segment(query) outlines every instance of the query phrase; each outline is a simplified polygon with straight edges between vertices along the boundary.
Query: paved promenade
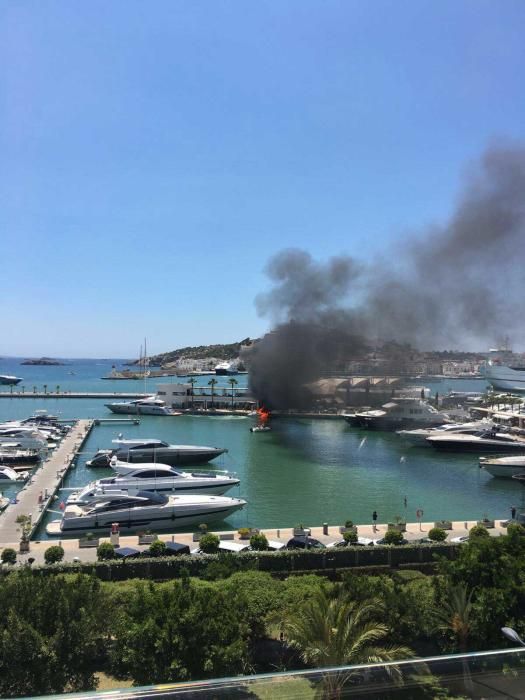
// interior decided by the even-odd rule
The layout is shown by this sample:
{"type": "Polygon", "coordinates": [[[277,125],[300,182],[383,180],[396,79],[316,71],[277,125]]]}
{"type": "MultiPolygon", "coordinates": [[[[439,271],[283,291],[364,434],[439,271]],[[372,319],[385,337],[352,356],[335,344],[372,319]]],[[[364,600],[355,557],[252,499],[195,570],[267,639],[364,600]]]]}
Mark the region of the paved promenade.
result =
{"type": "MultiPolygon", "coordinates": [[[[79,548],[78,539],[65,539],[55,538],[38,542],[32,541],[30,554],[18,554],[18,562],[23,563],[30,557],[34,558],[36,563],[44,563],[44,552],[51,545],[60,543],[66,552],[63,560],[73,562],[76,558],[81,561],[92,562],[96,561],[96,548],[79,548]]],[[[339,541],[343,538],[339,531],[339,526],[330,525],[326,536],[323,532],[323,527],[311,527],[311,535],[325,544],[339,541]]],[[[433,522],[426,523],[408,523],[405,538],[410,541],[416,541],[425,537],[433,526],[433,522]]],[[[266,529],[262,530],[268,539],[280,541],[284,544],[294,535],[291,527],[277,529],[266,529]]],[[[159,534],[159,539],[166,541],[174,541],[190,545],[190,549],[197,548],[198,544],[193,541],[193,533],[179,533],[173,534],[159,534]]],[[[381,538],[387,530],[387,524],[377,524],[377,532],[373,531],[372,525],[358,525],[358,531],[359,536],[375,539],[381,538]]],[[[448,532],[448,539],[461,536],[468,535],[470,528],[476,525],[476,521],[453,522],[453,529],[448,532]]],[[[120,546],[132,547],[141,551],[148,550],[148,545],[138,545],[138,539],[137,535],[120,536],[120,546]]],[[[498,519],[495,528],[488,530],[492,536],[504,535],[507,531],[498,519]]],[[[229,540],[233,534],[234,541],[248,544],[247,540],[240,540],[237,531],[217,532],[217,534],[226,535],[229,540]]],[[[11,543],[0,546],[11,546],[18,550],[18,536],[11,543]]],[[[109,541],[109,536],[99,541],[109,541]]]]}
{"type": "Polygon", "coordinates": [[[36,528],[45,513],[45,508],[53,501],[53,497],[60,486],[64,477],[89,434],[93,426],[93,420],[79,420],[60,444],[31,476],[28,481],[17,495],[16,503],[11,503],[0,516],[0,542],[18,543],[20,539],[20,527],[16,522],[18,515],[31,515],[32,531],[36,528]]]}

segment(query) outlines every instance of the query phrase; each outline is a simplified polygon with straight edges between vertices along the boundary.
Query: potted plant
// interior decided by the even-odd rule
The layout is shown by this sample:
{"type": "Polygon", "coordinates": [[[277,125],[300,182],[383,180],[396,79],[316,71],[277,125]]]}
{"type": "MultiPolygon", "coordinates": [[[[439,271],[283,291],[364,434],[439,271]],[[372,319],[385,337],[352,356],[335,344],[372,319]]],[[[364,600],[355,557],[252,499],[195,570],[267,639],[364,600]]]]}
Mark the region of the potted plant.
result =
{"type": "Polygon", "coordinates": [[[207,524],[203,523],[198,526],[199,530],[199,532],[194,533],[193,536],[193,541],[195,542],[199,542],[202,536],[206,534],[208,530],[207,524]]]}
{"type": "Polygon", "coordinates": [[[99,543],[99,538],[96,538],[93,533],[89,532],[84,537],[79,539],[79,547],[81,548],[94,547],[98,547],[99,543]]]}
{"type": "Polygon", "coordinates": [[[19,515],[16,519],[16,523],[20,525],[19,531],[21,532],[21,536],[19,546],[19,552],[21,553],[30,552],[30,535],[32,526],[31,523],[31,515],[19,515]]]}
{"type": "Polygon", "coordinates": [[[339,529],[340,534],[345,534],[343,533],[347,532],[357,533],[357,526],[355,526],[352,520],[348,519],[347,521],[346,519],[344,526],[340,526],[339,529]]]}
{"type": "Polygon", "coordinates": [[[495,524],[494,520],[489,518],[488,517],[485,513],[482,519],[482,520],[477,521],[477,525],[483,526],[484,527],[488,529],[494,528],[495,524]]]}
{"type": "Polygon", "coordinates": [[[402,533],[406,531],[406,522],[398,515],[396,515],[393,523],[388,523],[388,531],[396,531],[402,533]]]}
{"type": "Polygon", "coordinates": [[[444,530],[452,530],[452,521],[448,520],[440,520],[434,522],[434,528],[438,528],[444,530]]]}
{"type": "Polygon", "coordinates": [[[158,539],[158,535],[151,532],[151,530],[147,530],[143,533],[139,533],[138,538],[138,544],[140,545],[151,544],[158,539]]]}
{"type": "Polygon", "coordinates": [[[239,539],[243,540],[250,539],[251,534],[251,530],[247,527],[242,527],[244,528],[239,528],[238,531],[239,539]]]}

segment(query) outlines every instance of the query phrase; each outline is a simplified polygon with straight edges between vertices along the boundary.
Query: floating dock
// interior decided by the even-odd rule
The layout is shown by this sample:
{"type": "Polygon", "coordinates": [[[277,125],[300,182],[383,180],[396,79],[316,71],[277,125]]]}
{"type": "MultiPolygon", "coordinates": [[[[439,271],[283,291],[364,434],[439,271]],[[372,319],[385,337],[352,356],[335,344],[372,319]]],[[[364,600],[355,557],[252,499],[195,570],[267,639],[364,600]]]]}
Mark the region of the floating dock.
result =
{"type": "Polygon", "coordinates": [[[94,425],[93,420],[79,420],[69,433],[36,471],[17,495],[16,502],[10,503],[0,516],[0,540],[13,543],[20,540],[20,526],[16,521],[19,515],[31,515],[31,536],[44,516],[47,508],[63,482],[65,476],[88,437],[94,425]]]}

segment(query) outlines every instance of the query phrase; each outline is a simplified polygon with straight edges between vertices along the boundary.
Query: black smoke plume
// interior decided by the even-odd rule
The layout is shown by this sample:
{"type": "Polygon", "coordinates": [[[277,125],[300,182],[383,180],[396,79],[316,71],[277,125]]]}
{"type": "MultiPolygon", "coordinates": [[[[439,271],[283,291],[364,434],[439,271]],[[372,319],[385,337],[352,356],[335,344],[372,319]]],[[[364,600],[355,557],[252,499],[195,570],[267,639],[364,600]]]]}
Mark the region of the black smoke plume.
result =
{"type": "Polygon", "coordinates": [[[344,359],[356,358],[380,340],[411,344],[419,348],[486,347],[507,333],[516,342],[524,342],[525,257],[525,147],[491,147],[468,174],[462,195],[447,225],[433,227],[397,243],[379,262],[365,264],[347,256],[332,258],[326,263],[315,262],[307,252],[294,249],[282,251],[270,259],[265,271],[274,284],[273,290],[256,298],[257,312],[273,321],[274,329],[253,346],[244,358],[249,366],[251,387],[256,396],[273,408],[301,407],[307,401],[304,386],[344,359]]]}

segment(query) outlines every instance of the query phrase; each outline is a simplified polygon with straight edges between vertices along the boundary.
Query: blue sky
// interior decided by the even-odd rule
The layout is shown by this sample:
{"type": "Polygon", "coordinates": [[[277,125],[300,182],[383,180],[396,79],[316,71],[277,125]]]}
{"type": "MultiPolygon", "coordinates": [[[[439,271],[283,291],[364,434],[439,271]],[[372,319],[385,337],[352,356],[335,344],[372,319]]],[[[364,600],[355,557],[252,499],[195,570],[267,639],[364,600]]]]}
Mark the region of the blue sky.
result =
{"type": "Polygon", "coordinates": [[[342,253],[369,259],[406,234],[425,230],[427,224],[446,220],[457,199],[466,168],[490,144],[501,139],[523,139],[525,128],[525,55],[522,32],[525,25],[525,5],[522,1],[362,2],[326,0],[139,2],[134,0],[85,2],[4,0],[0,6],[0,210],[2,317],[0,355],[127,356],[136,354],[144,335],[152,353],[188,344],[232,341],[262,333],[268,325],[256,315],[252,299],[269,285],[262,271],[267,258],[284,247],[304,247],[319,259],[342,253]]]}

